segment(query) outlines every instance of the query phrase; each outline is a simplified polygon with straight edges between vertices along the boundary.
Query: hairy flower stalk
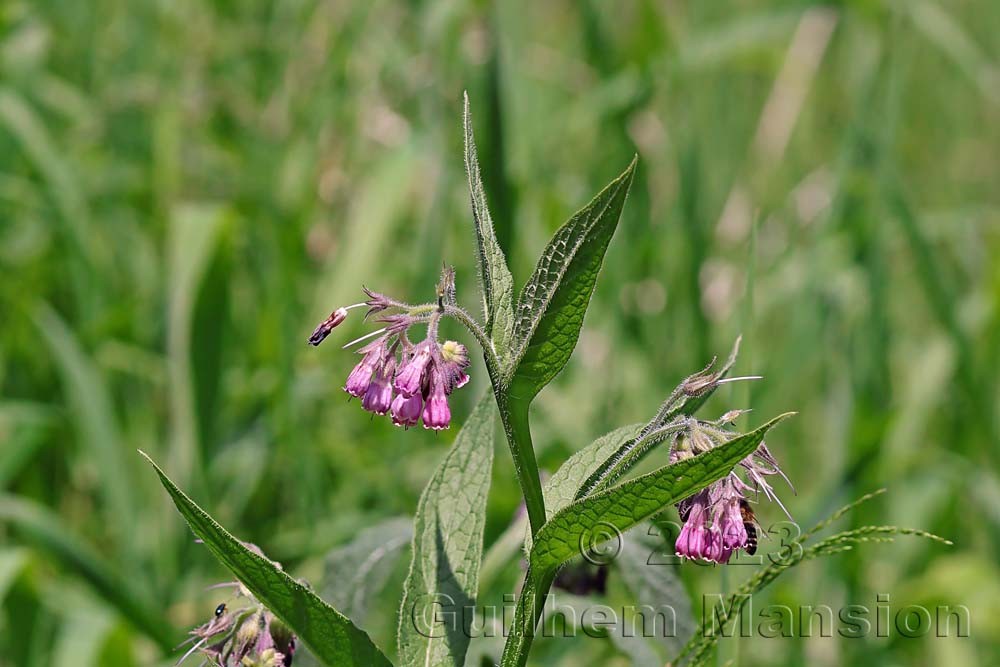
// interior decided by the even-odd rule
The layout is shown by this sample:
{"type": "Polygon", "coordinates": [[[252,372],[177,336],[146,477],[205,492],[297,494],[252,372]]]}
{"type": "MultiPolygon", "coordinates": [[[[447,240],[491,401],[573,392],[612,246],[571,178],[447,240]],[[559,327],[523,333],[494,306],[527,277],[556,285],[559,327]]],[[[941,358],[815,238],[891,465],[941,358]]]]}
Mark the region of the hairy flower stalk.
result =
{"type": "Polygon", "coordinates": [[[356,351],[363,357],[349,374],[343,388],[350,395],[361,399],[362,408],[377,415],[390,414],[393,424],[407,428],[421,422],[426,429],[441,430],[450,427],[451,414],[448,398],[452,392],[468,383],[469,354],[465,346],[455,341],[439,342],[438,326],[441,316],[464,313],[454,305],[454,277],[451,269],[445,267],[436,303],[412,306],[365,288],[366,301],[335,310],[316,330],[309,339],[310,344],[317,345],[346,318],[348,310],[359,307],[368,307],[365,318],[391,310],[402,311],[382,315],[376,319],[384,327],[345,345],[349,347],[377,335],[376,339],[356,351]],[[424,340],[413,345],[408,334],[418,324],[427,324],[427,334],[424,340]]]}
{"type": "MultiPolygon", "coordinates": [[[[756,549],[757,521],[751,506],[751,493],[755,499],[761,491],[770,500],[776,503],[791,518],[766,478],[777,474],[788,481],[765,444],[761,443],[753,453],[742,460],[739,465],[746,477],[746,481],[734,470],[698,493],[678,503],[677,508],[683,525],[674,546],[678,556],[723,564],[728,563],[734,552],[742,549],[753,555],[756,549]]],[[[713,449],[738,435],[724,427],[738,416],[739,411],[731,411],[715,422],[704,422],[692,418],[687,421],[686,428],[673,439],[670,454],[672,464],[713,449]]]]}

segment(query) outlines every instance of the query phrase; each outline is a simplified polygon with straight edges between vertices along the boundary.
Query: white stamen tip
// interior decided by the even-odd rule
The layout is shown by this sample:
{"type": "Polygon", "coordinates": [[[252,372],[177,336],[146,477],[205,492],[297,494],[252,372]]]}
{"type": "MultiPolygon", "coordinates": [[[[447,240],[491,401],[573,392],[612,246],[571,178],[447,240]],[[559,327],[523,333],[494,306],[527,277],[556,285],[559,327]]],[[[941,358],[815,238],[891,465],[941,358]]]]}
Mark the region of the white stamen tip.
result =
{"type": "Polygon", "coordinates": [[[356,339],[342,346],[342,349],[346,349],[352,346],[365,340],[381,334],[385,332],[387,328],[382,328],[377,330],[356,339]]]}
{"type": "Polygon", "coordinates": [[[206,637],[200,640],[187,651],[175,665],[175,667],[179,666],[183,662],[206,642],[208,638],[206,637]]]}
{"type": "Polygon", "coordinates": [[[763,376],[741,376],[739,377],[727,378],[719,380],[715,383],[720,385],[722,384],[740,381],[747,380],[756,380],[763,379],[763,376]]]}

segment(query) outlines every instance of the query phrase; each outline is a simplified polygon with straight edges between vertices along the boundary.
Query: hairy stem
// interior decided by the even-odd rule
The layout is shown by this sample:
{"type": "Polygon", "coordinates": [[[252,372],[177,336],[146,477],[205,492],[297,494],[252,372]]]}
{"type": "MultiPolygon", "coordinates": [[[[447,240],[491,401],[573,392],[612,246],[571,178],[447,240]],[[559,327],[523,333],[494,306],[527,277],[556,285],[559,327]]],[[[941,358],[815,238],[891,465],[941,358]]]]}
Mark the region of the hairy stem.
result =
{"type": "MultiPolygon", "coordinates": [[[[469,313],[460,307],[441,302],[439,311],[461,322],[475,338],[482,348],[504,430],[527,511],[531,531],[533,538],[545,523],[546,515],[540,479],[534,453],[528,417],[529,401],[511,399],[505,387],[508,380],[489,335],[469,313]]],[[[555,570],[533,574],[530,567],[515,612],[514,623],[504,649],[502,664],[522,667],[526,662],[537,622],[541,615],[545,599],[555,575],[555,570]]]]}
{"type": "Polygon", "coordinates": [[[537,625],[544,609],[544,603],[555,576],[555,569],[544,571],[534,570],[529,566],[515,612],[501,659],[501,667],[523,667],[526,663],[537,625]]]}
{"type": "Polygon", "coordinates": [[[494,381],[494,391],[504,429],[525,503],[531,529],[532,536],[536,535],[546,520],[546,516],[539,474],[533,448],[528,420],[528,403],[516,402],[512,403],[509,397],[500,389],[498,384],[494,381]]]}

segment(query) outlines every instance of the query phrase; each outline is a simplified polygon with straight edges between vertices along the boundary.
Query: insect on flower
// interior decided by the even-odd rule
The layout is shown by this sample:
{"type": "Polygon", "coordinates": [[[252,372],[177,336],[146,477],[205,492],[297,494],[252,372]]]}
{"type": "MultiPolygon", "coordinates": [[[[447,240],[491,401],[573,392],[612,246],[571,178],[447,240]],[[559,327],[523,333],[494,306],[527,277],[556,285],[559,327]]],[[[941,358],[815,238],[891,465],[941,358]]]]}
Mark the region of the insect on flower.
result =
{"type": "Polygon", "coordinates": [[[194,643],[176,664],[180,665],[193,654],[199,652],[204,658],[204,664],[220,667],[291,667],[296,643],[295,637],[289,629],[237,582],[226,583],[237,588],[237,597],[241,598],[248,604],[232,609],[225,603],[221,603],[215,608],[213,616],[209,621],[191,630],[188,643],[194,643]]]}
{"type": "MultiPolygon", "coordinates": [[[[675,550],[679,556],[719,563],[728,563],[733,553],[741,549],[753,556],[758,547],[758,534],[756,517],[747,496],[761,492],[789,515],[766,478],[776,474],[789,482],[765,444],[761,442],[751,454],[743,459],[732,472],[676,505],[683,525],[675,543],[675,550]],[[737,474],[741,469],[746,479],[737,474]]],[[[742,411],[731,410],[715,421],[704,421],[691,417],[682,417],[676,422],[679,427],[671,445],[670,459],[673,463],[699,455],[724,444],[739,435],[730,428],[742,411]]],[[[726,382],[760,378],[756,376],[721,379],[734,360],[735,355],[721,372],[709,373],[710,366],[685,380],[675,392],[674,396],[701,396],[726,382]]]]}
{"type": "Polygon", "coordinates": [[[752,508],[748,501],[744,499],[739,502],[741,515],[747,535],[747,540],[743,547],[744,551],[750,555],[754,555],[757,550],[757,545],[758,537],[756,525],[756,518],[752,508]]]}

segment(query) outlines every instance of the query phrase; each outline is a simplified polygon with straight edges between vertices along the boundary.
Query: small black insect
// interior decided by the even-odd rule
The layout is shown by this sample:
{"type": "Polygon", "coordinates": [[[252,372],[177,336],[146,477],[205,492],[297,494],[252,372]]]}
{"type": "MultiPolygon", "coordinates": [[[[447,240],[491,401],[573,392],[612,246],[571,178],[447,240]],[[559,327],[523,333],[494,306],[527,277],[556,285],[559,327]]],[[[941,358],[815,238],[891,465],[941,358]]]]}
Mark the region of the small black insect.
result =
{"type": "Polygon", "coordinates": [[[676,505],[681,523],[686,522],[690,514],[693,504],[690,498],[686,498],[676,505]]]}
{"type": "Polygon", "coordinates": [[[227,607],[226,603],[220,603],[216,608],[214,614],[216,618],[221,617],[225,612],[227,607]]]}
{"type": "Polygon", "coordinates": [[[741,517],[744,523],[744,527],[748,536],[747,542],[743,548],[747,554],[752,555],[756,553],[758,542],[758,537],[755,514],[748,502],[744,500],[740,500],[740,505],[741,517]]]}

